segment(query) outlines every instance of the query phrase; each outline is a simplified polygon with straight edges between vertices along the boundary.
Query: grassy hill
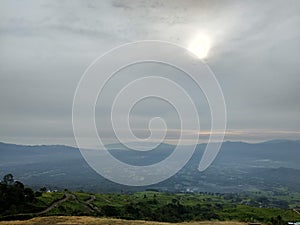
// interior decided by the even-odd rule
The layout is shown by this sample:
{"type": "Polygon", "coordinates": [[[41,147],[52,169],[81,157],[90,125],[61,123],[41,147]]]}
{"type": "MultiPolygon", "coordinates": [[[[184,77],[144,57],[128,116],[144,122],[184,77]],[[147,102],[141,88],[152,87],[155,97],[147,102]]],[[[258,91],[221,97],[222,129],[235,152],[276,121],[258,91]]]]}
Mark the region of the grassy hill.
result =
{"type": "MultiPolygon", "coordinates": [[[[206,222],[196,222],[187,224],[243,224],[247,222],[258,222],[272,224],[284,224],[292,219],[300,220],[300,215],[295,215],[288,209],[284,209],[269,207],[256,207],[247,205],[247,200],[240,195],[232,195],[200,193],[195,194],[187,193],[180,193],[176,194],[152,191],[138,192],[130,194],[113,193],[99,194],[65,191],[67,192],[44,192],[41,196],[37,197],[32,204],[33,209],[30,213],[27,208],[26,213],[20,212],[8,215],[4,215],[0,220],[6,220],[5,224],[36,224],[67,224],[164,224],[158,222],[168,222],[177,223],[193,221],[211,221],[210,223],[206,222]],[[20,222],[12,222],[8,223],[7,220],[27,219],[37,217],[32,220],[20,222]],[[103,217],[115,218],[113,219],[103,219],[103,217]],[[78,219],[71,216],[80,216],[78,219]],[[146,222],[144,221],[159,221],[157,222],[146,222]],[[126,219],[124,220],[113,220],[115,219],[126,219]],[[234,222],[239,220],[240,223],[234,222]],[[42,218],[39,216],[47,216],[42,218]],[[136,220],[143,220],[142,222],[136,220]]],[[[269,199],[261,197],[258,199],[261,204],[269,199]]],[[[252,201],[256,198],[252,197],[252,201]]]]}
{"type": "Polygon", "coordinates": [[[42,216],[81,216],[106,217],[118,219],[152,221],[177,223],[193,221],[230,221],[253,222],[262,222],[270,224],[282,225],[293,219],[300,221],[300,215],[293,213],[291,208],[299,208],[300,198],[299,193],[293,193],[283,189],[273,194],[266,192],[242,193],[176,193],[160,192],[154,189],[142,192],[126,193],[104,193],[100,194],[83,192],[73,192],[66,190],[62,192],[55,191],[50,193],[45,187],[35,192],[30,188],[26,187],[20,181],[14,181],[13,174],[6,174],[0,184],[0,221],[10,221],[18,219],[24,220],[42,216]]]}

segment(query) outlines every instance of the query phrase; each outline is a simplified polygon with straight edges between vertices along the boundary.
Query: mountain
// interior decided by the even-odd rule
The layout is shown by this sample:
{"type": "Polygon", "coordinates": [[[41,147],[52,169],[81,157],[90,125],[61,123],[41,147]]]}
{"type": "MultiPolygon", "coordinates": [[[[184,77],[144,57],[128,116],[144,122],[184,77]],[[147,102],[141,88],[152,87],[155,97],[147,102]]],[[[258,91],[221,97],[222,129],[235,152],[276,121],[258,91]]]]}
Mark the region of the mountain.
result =
{"type": "MultiPolygon", "coordinates": [[[[257,190],[272,190],[285,189],[300,192],[300,148],[300,141],[279,140],[253,144],[241,142],[224,142],[218,156],[211,166],[204,173],[197,170],[199,162],[206,146],[205,144],[199,144],[192,158],[183,169],[171,178],[163,182],[147,187],[129,187],[116,184],[105,179],[92,170],[82,157],[79,149],[67,146],[59,145],[40,145],[32,146],[9,144],[0,142],[0,177],[10,172],[19,180],[33,187],[38,188],[45,186],[54,189],[61,189],[68,188],[74,190],[80,190],[100,192],[109,191],[130,191],[143,190],[149,188],[153,188],[168,191],[234,192],[257,190]]],[[[174,146],[166,144],[159,145],[157,149],[146,152],[144,151],[133,151],[116,144],[106,146],[113,156],[125,162],[135,165],[149,165],[162,160],[172,153],[174,146]]]]}

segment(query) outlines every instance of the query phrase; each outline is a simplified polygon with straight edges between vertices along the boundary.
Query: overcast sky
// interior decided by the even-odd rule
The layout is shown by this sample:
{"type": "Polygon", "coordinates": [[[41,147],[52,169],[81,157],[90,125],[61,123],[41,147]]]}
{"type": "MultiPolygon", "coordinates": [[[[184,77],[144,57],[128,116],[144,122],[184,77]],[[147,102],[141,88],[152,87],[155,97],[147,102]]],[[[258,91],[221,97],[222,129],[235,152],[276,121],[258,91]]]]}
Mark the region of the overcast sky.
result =
{"type": "MultiPolygon", "coordinates": [[[[205,61],[213,71],[218,79],[223,91],[227,107],[228,119],[226,140],[259,141],[273,139],[300,139],[300,17],[300,0],[248,1],[192,1],[188,0],[136,1],[19,1],[7,0],[0,3],[0,141],[29,144],[63,144],[74,145],[72,125],[72,101],[77,84],[87,66],[96,58],[112,48],[129,42],[150,39],[167,41],[187,46],[195,36],[203,33],[211,39],[211,49],[205,61]]],[[[154,113],[150,109],[155,105],[159,115],[168,115],[169,107],[155,101],[150,104],[142,103],[136,110],[133,119],[137,128],[146,127],[147,121],[154,113]]],[[[176,129],[176,116],[168,116],[170,127],[176,129]]],[[[209,123],[203,122],[204,131],[209,129],[209,123]]],[[[137,69],[128,72],[138,77],[137,69]]],[[[96,117],[101,121],[101,109],[96,117]]],[[[149,72],[148,64],[142,70],[149,72]]],[[[203,109],[204,116],[209,114],[203,109]]],[[[177,137],[175,132],[171,139],[177,137]]],[[[106,138],[111,137],[108,132],[106,138]]]]}

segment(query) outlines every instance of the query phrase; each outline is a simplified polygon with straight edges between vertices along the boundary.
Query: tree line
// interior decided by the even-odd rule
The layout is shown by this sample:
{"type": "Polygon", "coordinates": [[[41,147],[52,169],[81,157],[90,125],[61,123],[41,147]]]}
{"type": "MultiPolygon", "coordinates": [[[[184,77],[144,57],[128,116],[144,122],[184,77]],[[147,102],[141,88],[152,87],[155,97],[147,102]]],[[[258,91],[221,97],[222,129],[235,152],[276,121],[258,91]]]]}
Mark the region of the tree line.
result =
{"type": "Polygon", "coordinates": [[[32,208],[29,206],[31,206],[35,199],[35,195],[34,191],[30,188],[29,187],[25,187],[24,184],[19,181],[15,181],[13,176],[12,174],[8,174],[3,177],[3,178],[0,183],[0,214],[3,215],[10,215],[26,211],[32,208]]]}

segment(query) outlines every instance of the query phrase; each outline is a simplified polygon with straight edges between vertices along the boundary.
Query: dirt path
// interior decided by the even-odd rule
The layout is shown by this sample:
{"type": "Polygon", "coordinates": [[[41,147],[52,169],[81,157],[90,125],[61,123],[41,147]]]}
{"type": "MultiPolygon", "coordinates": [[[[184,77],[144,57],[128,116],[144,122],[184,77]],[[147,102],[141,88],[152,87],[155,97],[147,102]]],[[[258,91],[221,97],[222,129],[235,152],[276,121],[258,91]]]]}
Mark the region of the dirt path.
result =
{"type": "Polygon", "coordinates": [[[90,195],[90,199],[89,199],[86,201],[84,202],[87,204],[89,204],[95,200],[97,198],[93,195],[90,195]]]}
{"type": "Polygon", "coordinates": [[[89,198],[86,202],[85,200],[85,204],[93,211],[96,212],[100,212],[99,208],[91,203],[95,200],[96,200],[96,197],[94,195],[90,195],[90,200],[89,198]]]}
{"type": "Polygon", "coordinates": [[[30,213],[34,215],[39,215],[49,212],[51,210],[64,202],[65,202],[71,198],[74,199],[76,199],[76,197],[72,194],[67,193],[63,196],[65,197],[52,203],[49,207],[42,211],[37,213],[30,213]]]}
{"type": "Polygon", "coordinates": [[[40,212],[34,213],[29,213],[27,214],[36,215],[41,215],[46,213],[50,211],[54,208],[67,201],[70,199],[74,200],[77,203],[88,209],[89,211],[94,212],[98,212],[99,210],[97,207],[92,204],[91,203],[97,198],[93,195],[92,194],[88,200],[84,202],[79,201],[77,197],[75,195],[68,193],[66,193],[63,198],[54,202],[48,207],[44,210],[40,212]]]}

